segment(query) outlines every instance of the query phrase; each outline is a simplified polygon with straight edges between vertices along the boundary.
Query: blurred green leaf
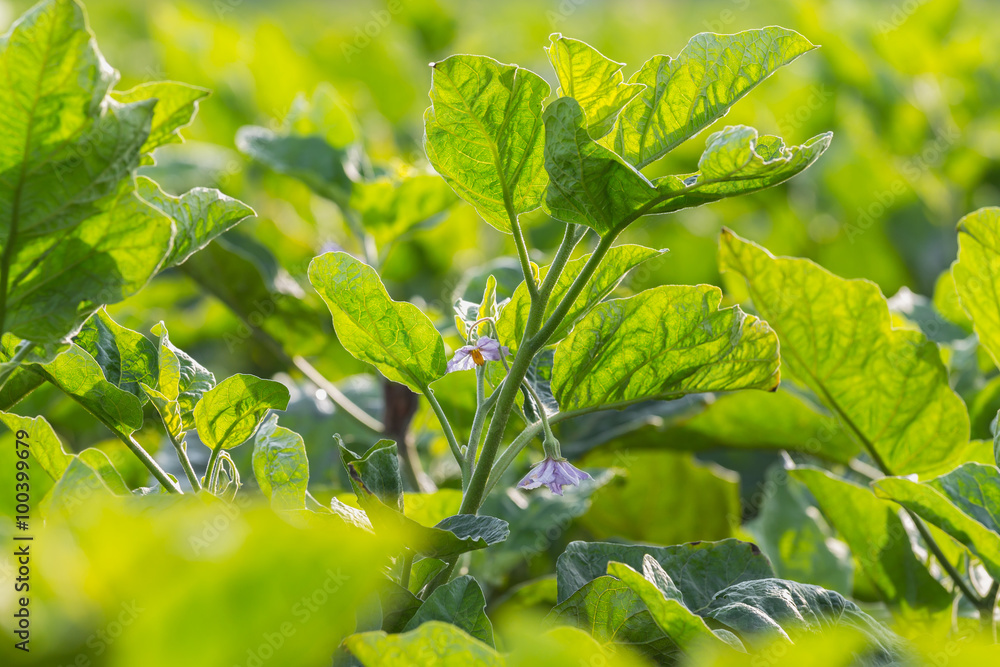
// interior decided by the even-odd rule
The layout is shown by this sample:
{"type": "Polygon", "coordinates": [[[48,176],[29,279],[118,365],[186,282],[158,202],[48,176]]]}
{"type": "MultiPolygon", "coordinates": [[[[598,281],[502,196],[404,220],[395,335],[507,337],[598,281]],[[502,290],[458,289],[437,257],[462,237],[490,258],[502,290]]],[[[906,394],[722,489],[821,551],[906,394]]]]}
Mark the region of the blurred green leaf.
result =
{"type": "Polygon", "coordinates": [[[540,205],[547,178],[543,166],[542,104],[551,92],[548,84],[534,72],[512,65],[504,65],[484,56],[456,55],[432,64],[431,106],[425,113],[425,150],[431,163],[459,195],[473,205],[484,220],[502,232],[511,233],[511,218],[532,210],[540,205]]]}
{"type": "Polygon", "coordinates": [[[706,32],[694,36],[676,58],[655,55],[628,82],[646,84],[640,94],[627,105],[618,117],[614,132],[607,140],[623,158],[640,169],[661,157],[727,113],[731,106],[776,70],[816,47],[796,32],[776,26],[729,35],[706,32]]]}
{"type": "Polygon", "coordinates": [[[622,108],[644,89],[644,85],[624,82],[622,71],[624,64],[609,59],[585,42],[565,37],[558,33],[550,35],[550,45],[545,49],[560,84],[557,95],[574,98],[585,112],[587,119],[587,129],[592,138],[599,139],[611,131],[622,108]]]}
{"type": "Polygon", "coordinates": [[[271,500],[272,507],[276,509],[304,509],[309,478],[309,465],[302,437],[287,428],[279,427],[277,415],[272,415],[258,430],[255,436],[252,463],[255,478],[263,494],[271,500]]]}
{"type": "Polygon", "coordinates": [[[492,647],[494,646],[493,627],[485,612],[486,600],[478,583],[471,576],[466,575],[457,578],[435,589],[426,599],[406,625],[403,631],[412,630],[430,621],[441,621],[450,623],[463,630],[473,637],[492,647]]]}
{"type": "Polygon", "coordinates": [[[723,269],[738,272],[745,280],[755,307],[779,335],[783,360],[793,375],[814,391],[823,403],[841,419],[883,468],[895,474],[922,473],[948,468],[961,459],[969,440],[969,417],[962,401],[951,388],[937,346],[916,331],[893,329],[884,297],[873,283],[840,279],[808,260],[773,257],[764,249],[724,230],[720,244],[720,263],[723,269]]]}
{"type": "Polygon", "coordinates": [[[379,246],[396,241],[413,228],[442,214],[455,202],[455,194],[437,174],[412,173],[395,178],[384,177],[372,181],[355,184],[349,203],[350,208],[358,213],[363,227],[372,235],[379,246]]]}
{"type": "Polygon", "coordinates": [[[412,665],[429,663],[443,667],[467,667],[472,664],[488,667],[502,667],[505,663],[502,657],[491,648],[467,634],[452,624],[438,621],[431,621],[418,628],[402,634],[388,634],[384,632],[369,632],[352,635],[345,640],[345,647],[367,667],[408,667],[412,665]]]}
{"type": "Polygon", "coordinates": [[[209,96],[210,90],[173,81],[145,82],[126,91],[112,91],[111,98],[120,103],[127,104],[148,100],[155,100],[155,104],[149,134],[141,148],[142,153],[149,153],[159,146],[183,141],[179,131],[191,122],[198,109],[198,102],[209,96]]]}
{"type": "Polygon", "coordinates": [[[283,410],[288,406],[289,390],[281,383],[245,374],[237,374],[226,379],[205,393],[194,409],[194,420],[200,440],[210,449],[230,449],[238,446],[252,436],[269,410],[283,410]]]}
{"type": "Polygon", "coordinates": [[[345,348],[358,359],[373,364],[387,379],[404,384],[414,391],[426,393],[429,384],[444,375],[446,363],[442,338],[426,315],[412,304],[393,301],[373,269],[342,251],[320,255],[309,264],[309,280],[331,310],[338,337],[345,348]]]}
{"type": "Polygon", "coordinates": [[[556,348],[552,384],[554,395],[562,411],[604,407],[617,407],[652,398],[674,397],[690,393],[754,388],[772,390],[778,385],[778,340],[766,323],[734,307],[718,310],[722,297],[721,290],[713,286],[664,286],[645,291],[633,297],[608,301],[596,306],[556,348]]]}

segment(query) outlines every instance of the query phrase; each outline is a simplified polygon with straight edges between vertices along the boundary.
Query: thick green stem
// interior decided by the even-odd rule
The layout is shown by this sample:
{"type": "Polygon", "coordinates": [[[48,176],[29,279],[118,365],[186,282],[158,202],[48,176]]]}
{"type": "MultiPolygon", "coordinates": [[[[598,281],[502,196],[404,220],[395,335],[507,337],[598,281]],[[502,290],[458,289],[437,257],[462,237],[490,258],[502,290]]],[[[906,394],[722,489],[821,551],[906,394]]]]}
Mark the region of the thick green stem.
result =
{"type": "Polygon", "coordinates": [[[471,429],[470,436],[464,456],[462,477],[463,491],[467,488],[475,461],[481,439],[482,433],[489,410],[485,396],[485,374],[486,366],[476,367],[476,376],[477,388],[476,392],[477,402],[477,408],[471,429]]]}
{"type": "Polygon", "coordinates": [[[452,452],[461,467],[463,463],[463,457],[462,452],[455,435],[442,407],[434,395],[434,392],[428,386],[422,389],[424,395],[429,402],[443,430],[452,452]]]}
{"type": "Polygon", "coordinates": [[[539,297],[538,287],[535,283],[531,270],[530,263],[524,238],[516,217],[512,215],[510,219],[514,240],[525,281],[532,303],[535,303],[539,297]]]}
{"type": "Polygon", "coordinates": [[[182,467],[192,487],[195,492],[200,491],[202,487],[200,482],[187,454],[185,445],[183,441],[178,441],[172,433],[167,429],[168,436],[176,451],[182,467]]]}

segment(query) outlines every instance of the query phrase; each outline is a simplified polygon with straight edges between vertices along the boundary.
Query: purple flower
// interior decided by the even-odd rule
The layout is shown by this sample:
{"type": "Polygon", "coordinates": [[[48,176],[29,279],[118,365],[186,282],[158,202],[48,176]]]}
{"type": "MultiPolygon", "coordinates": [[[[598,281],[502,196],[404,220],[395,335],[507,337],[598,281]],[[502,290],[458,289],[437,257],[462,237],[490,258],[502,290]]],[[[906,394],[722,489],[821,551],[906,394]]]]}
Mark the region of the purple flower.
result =
{"type": "Polygon", "coordinates": [[[511,351],[505,346],[500,345],[497,341],[482,335],[474,344],[464,346],[458,349],[447,365],[447,372],[470,370],[478,366],[483,366],[486,361],[500,361],[504,355],[509,355],[511,351]]]}
{"type": "Polygon", "coordinates": [[[528,473],[518,484],[518,488],[529,489],[537,488],[546,484],[554,494],[562,496],[562,486],[577,486],[581,481],[592,478],[589,474],[575,467],[563,458],[553,458],[547,455],[544,460],[532,468],[528,473]]]}

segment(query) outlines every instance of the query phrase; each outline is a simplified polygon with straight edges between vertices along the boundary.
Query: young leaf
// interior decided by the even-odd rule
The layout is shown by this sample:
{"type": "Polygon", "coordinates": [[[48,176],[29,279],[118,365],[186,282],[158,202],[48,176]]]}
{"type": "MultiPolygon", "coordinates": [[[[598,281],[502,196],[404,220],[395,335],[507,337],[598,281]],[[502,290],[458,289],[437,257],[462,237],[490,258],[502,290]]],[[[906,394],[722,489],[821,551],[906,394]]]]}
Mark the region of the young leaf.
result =
{"type": "Polygon", "coordinates": [[[607,301],[595,307],[557,347],[554,362],[552,389],[562,411],[569,411],[589,408],[620,407],[636,401],[710,391],[724,391],[752,388],[773,390],[779,382],[778,339],[767,324],[736,308],[718,309],[722,296],[718,287],[703,286],[664,286],[648,290],[632,297],[607,301]]]}
{"type": "Polygon", "coordinates": [[[156,183],[146,177],[137,177],[137,193],[144,201],[174,220],[177,229],[171,250],[164,259],[163,269],[184,263],[193,254],[203,248],[215,238],[255,213],[250,207],[214,189],[204,188],[194,188],[180,197],[174,197],[163,192],[156,183]]]}
{"type": "Polygon", "coordinates": [[[720,243],[720,268],[735,271],[746,280],[754,306],[778,335],[785,367],[811,389],[883,466],[894,474],[925,473],[947,469],[960,459],[969,440],[969,419],[963,400],[950,388],[938,348],[918,332],[893,328],[886,302],[876,285],[867,281],[841,279],[806,259],[773,258],[767,251],[724,230],[720,243]]]}
{"type": "Polygon", "coordinates": [[[150,153],[159,146],[183,141],[179,131],[191,122],[198,109],[198,102],[211,94],[207,89],[171,81],[143,83],[126,91],[112,91],[111,98],[120,103],[128,104],[146,100],[156,100],[149,135],[140,150],[144,153],[150,153]]]}
{"type": "Polygon", "coordinates": [[[472,637],[454,625],[438,621],[429,621],[418,628],[402,634],[388,634],[383,631],[354,634],[344,640],[345,647],[363,664],[378,665],[384,664],[385,656],[393,656],[399,665],[435,664],[446,665],[479,665],[483,667],[503,667],[507,663],[495,650],[472,637]]]}
{"type": "Polygon", "coordinates": [[[226,379],[205,393],[194,409],[194,420],[200,440],[210,449],[231,449],[243,443],[254,433],[269,410],[285,410],[290,397],[287,387],[279,382],[262,379],[246,374],[237,374],[226,379]]]}
{"type": "Polygon", "coordinates": [[[332,252],[313,259],[309,267],[309,280],[330,309],[339,340],[350,353],[358,359],[373,364],[386,378],[406,385],[416,392],[426,392],[429,384],[445,374],[446,366],[443,340],[427,316],[412,304],[392,301],[374,269],[343,252],[332,252]]]}
{"type": "MultiPolygon", "coordinates": [[[[576,323],[609,295],[629,271],[641,263],[654,258],[662,257],[667,251],[659,251],[636,245],[623,244],[610,249],[587,284],[573,303],[560,325],[548,341],[554,343],[562,339],[576,323]]],[[[502,310],[497,325],[500,341],[515,351],[525,328],[530,308],[530,298],[526,286],[522,281],[502,310]]],[[[589,259],[588,255],[568,262],[552,290],[543,319],[549,318],[589,259]]],[[[544,280],[550,267],[543,267],[540,271],[540,278],[544,280]]]]}
{"type": "Polygon", "coordinates": [[[153,334],[158,336],[157,361],[158,365],[158,375],[154,389],[149,386],[142,389],[149,395],[165,423],[174,424],[171,431],[178,439],[183,439],[183,431],[195,428],[193,410],[204,394],[215,386],[215,376],[184,352],[172,344],[165,324],[160,322],[151,329],[153,334]]]}
{"type": "Polygon", "coordinates": [[[658,562],[680,590],[688,608],[697,611],[707,606],[718,591],[738,582],[773,577],[774,573],[768,560],[755,545],[733,539],[714,542],[699,542],[667,547],[572,541],[557,561],[558,598],[561,603],[589,582],[605,574],[609,561],[621,562],[635,569],[643,567],[644,558],[648,554],[658,562]]]}
{"type": "Polygon", "coordinates": [[[609,59],[585,42],[565,37],[558,33],[550,35],[551,44],[545,50],[560,83],[557,95],[574,98],[586,112],[588,132],[593,139],[599,139],[610,132],[622,108],[644,89],[644,84],[625,83],[622,71],[624,64],[609,59]]]}
{"type": "Polygon", "coordinates": [[[548,84],[534,72],[512,65],[505,65],[484,56],[456,55],[432,64],[431,106],[425,113],[425,150],[431,163],[458,195],[473,205],[484,220],[502,232],[511,233],[511,219],[539,207],[547,179],[543,165],[542,103],[551,91],[548,84]]]}
{"type": "Polygon", "coordinates": [[[630,83],[645,84],[645,89],[625,107],[619,116],[613,134],[606,140],[626,161],[640,169],[661,157],[727,113],[731,106],[776,70],[816,47],[796,32],[776,26],[729,35],[702,33],[693,37],[676,58],[655,56],[630,78],[630,83]]]}
{"type": "Polygon", "coordinates": [[[1000,579],[1000,471],[996,467],[973,463],[966,463],[953,471],[925,482],[918,482],[905,478],[884,478],[872,483],[878,495],[892,500],[909,509],[950,535],[978,556],[986,569],[994,579],[1000,579]]]}
{"type": "Polygon", "coordinates": [[[793,177],[814,163],[827,149],[832,139],[832,133],[828,132],[814,137],[801,146],[786,147],[782,139],[774,136],[759,137],[756,129],[744,126],[727,127],[709,136],[706,149],[699,162],[699,171],[693,174],[667,176],[653,181],[663,202],[656,205],[649,213],[667,213],[761,190],[777,185],[793,177]]]}
{"type": "Polygon", "coordinates": [[[491,647],[495,645],[492,625],[485,612],[486,600],[478,583],[470,576],[466,575],[457,578],[435,589],[419,608],[403,629],[404,632],[415,629],[429,621],[441,621],[450,623],[491,647]]]}
{"type": "Polygon", "coordinates": [[[862,631],[870,640],[869,650],[878,652],[877,661],[892,662],[902,647],[900,640],[852,602],[835,592],[815,586],[777,579],[763,579],[738,583],[718,593],[705,612],[706,616],[726,625],[755,648],[764,648],[776,640],[790,641],[800,636],[822,632],[832,627],[845,626],[862,631]]]}
{"type": "Polygon", "coordinates": [[[677,642],[660,628],[644,602],[626,583],[606,574],[588,582],[565,600],[556,605],[547,617],[546,622],[573,625],[587,630],[600,644],[613,642],[626,645],[663,664],[674,664],[682,650],[677,642]]]}
{"type": "Polygon", "coordinates": [[[804,483],[816,499],[822,512],[852,550],[858,562],[881,596],[893,608],[905,614],[920,613],[921,608],[939,612],[951,605],[952,597],[935,579],[913,553],[904,526],[895,509],[890,503],[879,499],[869,490],[835,477],[818,469],[799,467],[790,472],[792,477],[804,483]]]}
{"type": "MultiPolygon", "coordinates": [[[[684,652],[704,644],[714,645],[718,648],[726,647],[743,650],[742,643],[738,647],[730,644],[711,630],[702,618],[692,612],[684,605],[683,598],[669,598],[648,578],[623,563],[611,562],[608,566],[608,574],[618,579],[629,588],[645,605],[657,626],[684,652]]],[[[648,554],[644,559],[644,568],[650,563],[657,568],[661,566],[648,554]]]]}
{"type": "Polygon", "coordinates": [[[258,430],[255,436],[252,463],[254,474],[262,493],[270,499],[272,507],[276,509],[304,509],[309,476],[309,465],[304,442],[300,435],[288,429],[278,426],[278,415],[272,415],[258,430]]]}
{"type": "Polygon", "coordinates": [[[369,450],[359,457],[340,442],[339,445],[341,461],[348,472],[352,486],[362,506],[366,509],[368,498],[373,495],[379,502],[402,513],[405,505],[396,442],[383,439],[372,446],[369,450]]]}
{"type": "Polygon", "coordinates": [[[549,104],[544,113],[545,134],[544,161],[549,180],[545,195],[545,208],[550,215],[565,222],[587,225],[603,235],[618,231],[654,202],[658,194],[653,184],[634,168],[609,149],[596,143],[589,135],[583,110],[577,101],[571,98],[560,98],[549,104]]]}
{"type": "Polygon", "coordinates": [[[959,246],[958,259],[952,266],[955,287],[962,307],[971,317],[980,342],[989,352],[996,364],[1000,365],[1000,298],[996,295],[1000,284],[1000,207],[987,207],[965,216],[958,223],[958,236],[959,246]]]}
{"type": "Polygon", "coordinates": [[[89,353],[101,368],[105,378],[111,383],[143,400],[146,398],[138,385],[142,383],[155,385],[157,374],[157,351],[155,346],[141,334],[118,324],[107,314],[106,310],[101,309],[84,324],[74,342],[89,353]]]}

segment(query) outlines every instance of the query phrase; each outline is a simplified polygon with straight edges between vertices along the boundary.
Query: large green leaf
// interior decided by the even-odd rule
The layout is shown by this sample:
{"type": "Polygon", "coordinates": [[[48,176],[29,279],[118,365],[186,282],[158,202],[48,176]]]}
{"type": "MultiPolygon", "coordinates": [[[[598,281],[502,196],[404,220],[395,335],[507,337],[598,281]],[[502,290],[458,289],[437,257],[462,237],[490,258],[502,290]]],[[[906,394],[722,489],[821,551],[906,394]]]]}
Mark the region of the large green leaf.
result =
{"type": "Polygon", "coordinates": [[[545,208],[550,215],[565,222],[587,225],[602,235],[615,233],[638,216],[655,201],[658,194],[653,184],[633,167],[622,160],[617,154],[594,141],[588,133],[584,111],[576,100],[564,97],[556,100],[547,107],[544,114],[545,132],[545,168],[550,179],[545,194],[545,208]]]}
{"type": "Polygon", "coordinates": [[[40,416],[35,418],[25,417],[10,413],[0,413],[0,419],[9,430],[16,435],[18,441],[26,443],[29,454],[37,462],[39,467],[54,481],[58,481],[63,475],[75,457],[71,454],[66,452],[60,440],[46,419],[40,416]]]}
{"type": "Polygon", "coordinates": [[[446,364],[443,340],[429,319],[414,304],[392,301],[374,269],[343,252],[331,252],[313,259],[309,267],[309,280],[330,309],[339,340],[350,353],[360,360],[370,363],[389,379],[406,385],[416,392],[426,392],[429,384],[445,374],[446,364]]]}
{"type": "Polygon", "coordinates": [[[179,131],[191,122],[198,108],[198,102],[210,94],[207,89],[171,81],[143,83],[126,91],[113,91],[110,96],[118,102],[125,104],[148,100],[156,100],[149,134],[141,149],[145,153],[149,153],[159,146],[183,141],[179,131]]]}
{"type": "Polygon", "coordinates": [[[955,286],[962,307],[970,316],[981,343],[989,352],[996,364],[1000,365],[1000,298],[997,293],[1000,288],[1000,207],[987,207],[965,216],[958,223],[958,239],[959,245],[958,258],[951,268],[955,286]]]}
{"type": "Polygon", "coordinates": [[[262,493],[270,499],[272,507],[279,509],[304,509],[309,477],[309,465],[304,443],[301,436],[287,428],[279,427],[277,415],[272,415],[258,430],[255,436],[252,463],[254,474],[262,493]]]}
{"type": "Polygon", "coordinates": [[[593,451],[578,464],[584,468],[621,468],[621,479],[615,479],[595,490],[591,497],[591,508],[578,520],[596,540],[623,539],[652,544],[675,544],[696,540],[717,540],[731,537],[738,527],[741,510],[738,477],[718,466],[700,464],[688,453],[657,449],[638,451],[607,451],[602,448],[593,451]],[[689,512],[692,498],[698,498],[698,512],[689,512]]]}
{"type": "Polygon", "coordinates": [[[628,584],[612,576],[603,575],[589,581],[567,598],[553,608],[546,620],[553,623],[567,624],[586,629],[599,643],[615,643],[627,646],[646,655],[660,663],[671,664],[681,652],[678,642],[663,631],[643,601],[628,584]]]}
{"type": "Polygon", "coordinates": [[[146,177],[138,177],[137,182],[137,193],[146,202],[175,221],[176,231],[171,249],[164,261],[164,268],[184,263],[190,256],[207,245],[215,238],[248,217],[254,215],[254,211],[247,205],[223,194],[216,189],[194,188],[180,197],[174,197],[163,192],[156,183],[146,177]]]}
{"type": "Polygon", "coordinates": [[[605,574],[609,561],[621,562],[635,569],[640,569],[647,554],[653,557],[670,577],[682,594],[688,608],[695,611],[706,607],[718,591],[738,582],[773,577],[774,573],[768,560],[755,545],[733,539],[714,542],[698,542],[667,547],[605,543],[571,542],[557,561],[558,598],[561,603],[587,583],[605,574]]]}
{"type": "Polygon", "coordinates": [[[809,468],[797,468],[789,473],[795,478],[805,483],[817,501],[821,510],[851,549],[857,561],[884,600],[905,615],[922,614],[928,609],[933,613],[949,607],[953,598],[934,578],[923,563],[914,555],[903,524],[892,504],[878,498],[869,490],[835,477],[823,471],[809,468]]]}
{"type": "Polygon", "coordinates": [[[604,407],[620,407],[636,401],[660,397],[674,397],[691,393],[755,388],[773,390],[779,382],[778,339],[767,324],[735,307],[719,310],[722,294],[716,286],[664,286],[647,290],[632,297],[607,301],[594,308],[556,348],[552,384],[553,393],[562,411],[604,407]]]}
{"type": "Polygon", "coordinates": [[[419,664],[431,664],[441,667],[467,667],[472,664],[484,667],[503,667],[506,663],[496,651],[451,624],[438,621],[430,621],[416,629],[402,634],[388,634],[383,631],[354,634],[343,641],[345,646],[365,667],[408,667],[419,664]]]}
{"type": "Polygon", "coordinates": [[[547,179],[543,166],[542,104],[550,91],[548,84],[536,74],[513,65],[505,65],[484,56],[456,55],[432,64],[431,106],[425,113],[425,150],[433,166],[462,198],[470,202],[487,222],[503,232],[511,232],[511,219],[539,206],[547,179]]]}
{"type": "Polygon", "coordinates": [[[467,575],[455,579],[435,589],[428,597],[405,626],[403,631],[412,630],[429,621],[441,621],[450,623],[463,630],[473,637],[492,647],[494,643],[493,627],[485,612],[486,601],[483,592],[475,579],[467,575]]]}
{"type": "Polygon", "coordinates": [[[885,469],[895,474],[924,473],[949,469],[961,458],[969,439],[969,419],[963,400],[952,390],[937,347],[917,331],[893,329],[885,299],[875,284],[867,281],[841,279],[808,260],[773,257],[764,249],[727,231],[723,232],[720,244],[720,267],[739,273],[746,280],[755,308],[779,336],[784,367],[811,389],[830,410],[836,414],[885,469]]]}
{"type": "Polygon", "coordinates": [[[237,374],[226,379],[205,393],[194,409],[194,421],[200,440],[211,449],[230,449],[238,446],[252,436],[269,410],[283,410],[288,406],[289,392],[285,385],[272,380],[261,379],[248,374],[237,374]]]}
{"type": "Polygon", "coordinates": [[[919,482],[904,478],[883,478],[873,483],[876,493],[882,497],[889,498],[917,514],[947,533],[967,547],[981,559],[983,565],[994,579],[1000,579],[1000,470],[993,466],[967,462],[955,470],[937,478],[924,482],[919,482]]]}
{"type": "Polygon", "coordinates": [[[455,194],[440,177],[433,174],[413,173],[394,178],[386,177],[371,181],[355,184],[349,204],[350,208],[358,212],[362,226],[373,236],[377,244],[381,245],[397,240],[409,230],[444,213],[455,201],[455,194]]]}
{"type": "Polygon", "coordinates": [[[869,650],[877,651],[879,661],[890,662],[901,647],[901,642],[890,632],[852,602],[835,592],[815,586],[777,579],[764,579],[738,583],[718,593],[705,611],[705,615],[728,626],[756,648],[763,648],[778,640],[792,641],[797,637],[821,632],[832,627],[845,626],[862,631],[870,640],[869,650]]]}
{"type": "Polygon", "coordinates": [[[586,113],[588,133],[596,140],[610,132],[622,108],[643,90],[644,85],[624,82],[622,71],[624,64],[609,59],[585,42],[565,37],[558,33],[550,35],[551,44],[545,49],[560,84],[557,94],[575,99],[586,113]]]}
{"type": "Polygon", "coordinates": [[[816,47],[796,32],[775,26],[728,35],[702,33],[693,37],[676,58],[655,56],[630,78],[630,83],[645,84],[645,89],[625,107],[619,116],[613,134],[608,137],[608,144],[613,143],[615,151],[636,167],[641,168],[661,157],[724,115],[731,106],[776,70],[816,47]]]}
{"type": "Polygon", "coordinates": [[[684,652],[705,644],[723,647],[737,648],[715,634],[702,618],[690,611],[684,604],[683,597],[671,597],[657,587],[650,577],[660,574],[669,578],[652,556],[646,555],[643,564],[643,574],[622,563],[612,562],[608,564],[608,574],[618,579],[632,590],[647,608],[657,626],[684,652]]]}
{"type": "MultiPolygon", "coordinates": [[[[666,253],[641,246],[624,244],[610,248],[587,284],[574,301],[560,325],[549,339],[550,344],[561,340],[577,322],[611,293],[629,271],[641,263],[654,258],[662,257],[666,253]]],[[[515,351],[525,329],[531,304],[526,285],[522,282],[516,289],[510,299],[503,307],[497,325],[499,340],[515,351]]],[[[568,262],[553,288],[542,319],[547,321],[589,259],[588,255],[568,262]]],[[[544,280],[550,267],[542,267],[539,272],[539,280],[544,280]]]]}
{"type": "Polygon", "coordinates": [[[756,129],[745,126],[727,127],[709,136],[706,148],[699,162],[699,172],[692,174],[667,176],[653,181],[664,203],[657,204],[650,213],[667,213],[765,189],[786,181],[810,166],[826,151],[833,137],[830,132],[815,136],[803,145],[786,147],[782,139],[774,136],[759,137],[756,129]]]}

